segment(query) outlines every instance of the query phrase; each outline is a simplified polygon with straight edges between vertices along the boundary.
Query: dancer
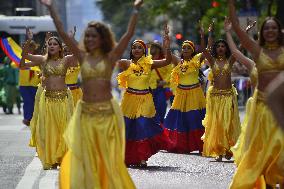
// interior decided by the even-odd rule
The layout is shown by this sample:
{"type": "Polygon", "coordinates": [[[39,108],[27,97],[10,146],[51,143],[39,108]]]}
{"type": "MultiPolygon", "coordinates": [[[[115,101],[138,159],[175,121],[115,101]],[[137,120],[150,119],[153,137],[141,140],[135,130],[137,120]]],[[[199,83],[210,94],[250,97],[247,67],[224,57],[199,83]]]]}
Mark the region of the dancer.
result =
{"type": "Polygon", "coordinates": [[[250,134],[250,142],[245,153],[242,157],[234,176],[230,188],[253,188],[257,182],[257,181],[263,174],[266,184],[273,187],[277,184],[284,185],[284,168],[283,164],[284,160],[284,132],[281,130],[267,105],[266,98],[265,89],[270,83],[284,68],[284,56],[282,28],[278,20],[272,17],[267,18],[261,26],[259,38],[259,43],[250,38],[248,34],[240,28],[236,14],[233,0],[229,0],[229,11],[233,29],[239,38],[242,45],[245,48],[251,53],[253,58],[255,61],[258,74],[258,84],[255,90],[250,115],[246,132],[250,134]]]}
{"type": "MultiPolygon", "coordinates": [[[[34,103],[34,109],[30,123],[31,136],[29,144],[30,147],[36,147],[36,128],[38,128],[37,124],[40,124],[38,123],[38,119],[39,105],[40,97],[44,89],[44,80],[43,82],[44,76],[43,78],[41,71],[39,66],[39,69],[40,71],[38,75],[40,81],[37,87],[36,96],[35,94],[34,103]]],[[[45,37],[45,42],[42,49],[41,50],[42,55],[44,55],[47,53],[46,44],[49,38],[53,36],[51,32],[46,32],[45,37]]],[[[21,60],[21,64],[19,65],[24,65],[25,61],[22,56],[21,60]]],[[[28,35],[25,37],[28,38],[28,35]]],[[[25,33],[28,34],[28,32],[25,33]]],[[[30,52],[32,52],[31,49],[30,52]]],[[[32,42],[31,43],[32,45],[32,42]]]]}
{"type": "Polygon", "coordinates": [[[61,41],[56,37],[50,37],[47,41],[47,55],[34,55],[28,54],[29,45],[33,37],[32,32],[27,28],[27,33],[28,39],[24,45],[20,67],[24,68],[36,66],[40,66],[41,68],[44,79],[44,89],[40,96],[37,120],[35,120],[36,127],[35,130],[35,144],[39,159],[40,159],[44,169],[56,168],[61,162],[64,155],[67,150],[67,147],[63,139],[63,134],[67,126],[67,124],[71,116],[73,109],[73,103],[71,93],[65,84],[65,77],[68,67],[76,65],[76,60],[74,57],[70,56],[63,57],[63,51],[61,41]],[[28,63],[24,63],[24,58],[32,61],[28,63]]]}
{"type": "Polygon", "coordinates": [[[208,60],[213,77],[212,83],[207,92],[206,101],[206,114],[203,123],[206,131],[202,137],[204,143],[202,156],[208,156],[215,157],[217,161],[221,161],[224,155],[226,159],[230,159],[232,155],[230,148],[235,145],[240,133],[240,124],[237,100],[237,92],[231,81],[231,72],[232,66],[235,60],[231,55],[230,50],[226,41],[221,39],[216,41],[213,45],[211,55],[205,47],[203,27],[201,25],[201,47],[206,58],[208,60]]]}
{"type": "MultiPolygon", "coordinates": [[[[71,91],[74,103],[75,107],[77,103],[80,99],[81,99],[83,94],[78,82],[79,78],[78,77],[80,73],[80,66],[78,62],[78,65],[75,67],[70,67],[68,68],[65,80],[65,82],[71,91]]],[[[63,46],[63,51],[65,56],[68,55],[72,55],[71,51],[65,43],[63,46]]],[[[69,31],[68,35],[70,36],[68,37],[75,39],[74,37],[76,32],[76,26],[74,26],[74,29],[69,31]]]]}
{"type": "MultiPolygon", "coordinates": [[[[237,61],[238,61],[246,67],[249,73],[251,83],[252,83],[253,88],[255,88],[257,83],[257,69],[256,69],[254,61],[243,55],[241,51],[239,50],[235,44],[231,35],[231,32],[232,26],[230,21],[229,18],[226,18],[224,24],[224,29],[226,33],[226,37],[228,44],[233,56],[235,57],[237,61]]],[[[250,134],[246,133],[246,129],[248,124],[249,116],[252,110],[251,107],[253,99],[253,97],[251,97],[247,100],[246,107],[246,111],[244,119],[241,128],[241,133],[235,145],[230,149],[233,153],[234,158],[234,162],[235,162],[237,166],[241,160],[242,156],[245,152],[247,150],[246,146],[250,143],[250,139],[249,138],[250,134]]],[[[253,27],[253,23],[246,28],[246,32],[248,33],[248,31],[253,27]]]]}
{"type": "Polygon", "coordinates": [[[171,57],[170,45],[167,25],[164,29],[165,34],[164,39],[164,47],[166,50],[166,59],[160,60],[152,60],[150,56],[147,55],[145,43],[141,40],[136,40],[131,44],[130,60],[121,60],[117,63],[121,69],[126,70],[118,75],[117,79],[120,86],[126,89],[122,99],[121,106],[126,125],[126,153],[125,161],[127,165],[130,165],[146,167],[148,158],[149,158],[160,150],[168,150],[172,145],[165,133],[165,131],[157,117],[152,95],[149,90],[151,70],[165,66],[171,63],[171,57]]]}
{"type": "Polygon", "coordinates": [[[284,123],[283,112],[284,114],[283,106],[284,108],[283,104],[284,90],[283,91],[284,83],[284,72],[280,72],[282,73],[270,83],[266,90],[268,94],[267,96],[268,101],[268,105],[270,108],[274,116],[277,120],[282,129],[284,130],[284,123]]]}
{"type": "Polygon", "coordinates": [[[176,65],[172,72],[171,80],[171,84],[175,88],[175,95],[173,103],[166,117],[164,124],[170,138],[174,143],[175,147],[169,151],[171,152],[184,153],[189,153],[193,151],[197,151],[202,152],[203,144],[201,138],[204,133],[204,128],[202,124],[205,114],[205,107],[206,105],[205,98],[201,84],[199,78],[200,69],[203,63],[203,58],[201,53],[196,54],[194,42],[186,40],[182,43],[182,47],[181,58],[175,57],[172,62],[176,65]]]}
{"type": "MultiPolygon", "coordinates": [[[[173,95],[169,87],[169,85],[170,75],[173,68],[172,64],[168,65],[161,68],[152,69],[151,73],[150,86],[152,92],[155,108],[158,116],[161,123],[163,123],[166,114],[167,104],[167,100],[173,95]]],[[[152,55],[152,59],[155,60],[159,60],[164,59],[164,54],[163,49],[160,43],[156,42],[154,42],[150,44],[150,54],[152,55]]]]}
{"type": "MultiPolygon", "coordinates": [[[[23,114],[24,118],[22,122],[27,126],[30,126],[30,122],[32,118],[34,109],[34,105],[36,92],[38,87],[37,87],[40,81],[39,75],[39,71],[34,70],[30,69],[19,69],[19,90],[23,100],[23,114]]],[[[33,41],[30,43],[31,47],[30,52],[31,54],[35,54],[38,49],[39,45],[33,41]]]]}
{"type": "Polygon", "coordinates": [[[55,9],[52,1],[46,0],[41,1],[49,10],[59,34],[70,49],[73,55],[78,58],[81,68],[83,97],[77,104],[76,110],[63,137],[68,145],[69,151],[65,156],[60,171],[60,188],[101,188],[105,189],[110,188],[127,189],[135,188],[124,163],[125,132],[123,118],[118,105],[112,97],[111,90],[111,75],[116,62],[122,55],[134,33],[139,10],[143,2],[142,0],[136,0],[134,3],[134,10],[129,23],[127,31],[116,45],[111,30],[103,23],[94,21],[90,22],[84,32],[83,38],[78,47],[76,42],[65,33],[63,26],[55,9]]]}

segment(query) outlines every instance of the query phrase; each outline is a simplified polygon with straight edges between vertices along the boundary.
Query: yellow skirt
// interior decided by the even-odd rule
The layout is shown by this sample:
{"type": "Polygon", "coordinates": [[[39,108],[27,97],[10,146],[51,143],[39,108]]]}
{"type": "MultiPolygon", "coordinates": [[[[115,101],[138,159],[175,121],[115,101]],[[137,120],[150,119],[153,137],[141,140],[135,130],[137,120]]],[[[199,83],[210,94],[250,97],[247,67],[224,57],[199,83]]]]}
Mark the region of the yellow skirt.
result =
{"type": "Polygon", "coordinates": [[[123,96],[121,103],[121,108],[124,116],[125,116],[131,119],[137,118],[142,116],[144,117],[151,118],[155,116],[156,112],[155,105],[154,107],[153,97],[151,93],[143,94],[136,94],[130,93],[126,91],[123,96]]]}
{"type": "Polygon", "coordinates": [[[246,145],[250,143],[250,140],[246,141],[244,141],[246,128],[247,128],[248,122],[250,115],[251,111],[252,111],[251,107],[252,105],[253,97],[250,97],[247,101],[246,106],[246,110],[245,115],[241,128],[241,132],[239,137],[235,145],[231,149],[231,150],[233,154],[235,164],[238,165],[241,159],[243,154],[246,149],[243,147],[248,146],[246,145]]]}
{"type": "Polygon", "coordinates": [[[87,103],[80,100],[77,104],[75,112],[64,135],[69,151],[65,156],[61,165],[60,174],[60,188],[65,189],[73,188],[96,189],[109,189],[113,188],[118,189],[130,189],[135,188],[124,162],[125,150],[125,129],[124,120],[118,104],[117,104],[115,100],[97,103],[87,103]]]}
{"type": "Polygon", "coordinates": [[[240,133],[240,123],[238,107],[237,100],[237,92],[233,85],[231,89],[223,90],[214,89],[213,86],[210,86],[207,93],[206,102],[206,114],[204,120],[202,122],[205,128],[205,132],[202,138],[204,143],[203,148],[203,156],[207,156],[216,157],[220,155],[226,155],[227,152],[229,152],[231,147],[235,145],[240,133]]]}
{"type": "Polygon", "coordinates": [[[267,106],[264,101],[264,93],[255,90],[251,107],[251,112],[249,116],[247,128],[244,131],[244,150],[231,184],[230,188],[240,188],[244,189],[249,188],[253,188],[256,184],[258,179],[263,175],[266,183],[274,187],[277,183],[284,184],[284,133],[277,124],[277,123],[268,107],[267,106]]]}
{"type": "Polygon", "coordinates": [[[187,112],[191,110],[199,110],[205,108],[206,104],[206,102],[203,91],[201,87],[198,87],[188,90],[181,89],[177,87],[176,90],[175,97],[172,105],[171,108],[172,109],[180,110],[182,112],[187,112]]]}
{"type": "Polygon", "coordinates": [[[32,147],[36,147],[36,136],[35,138],[36,128],[37,126],[36,125],[38,117],[39,105],[40,97],[42,93],[43,89],[44,88],[40,85],[38,85],[38,88],[35,96],[34,109],[33,115],[30,123],[30,127],[29,127],[31,131],[31,137],[29,142],[29,146],[32,147]]]}
{"type": "Polygon", "coordinates": [[[35,134],[36,148],[38,155],[39,159],[40,159],[44,169],[48,169],[56,164],[60,164],[64,155],[67,151],[67,147],[65,143],[63,138],[63,134],[71,117],[73,110],[73,103],[72,96],[70,90],[66,90],[54,91],[49,91],[43,90],[40,97],[39,104],[38,113],[38,117],[35,126],[35,134]]]}
{"type": "Polygon", "coordinates": [[[77,103],[82,97],[83,93],[82,94],[82,90],[79,86],[79,88],[73,89],[71,91],[74,103],[75,107],[77,103]]]}

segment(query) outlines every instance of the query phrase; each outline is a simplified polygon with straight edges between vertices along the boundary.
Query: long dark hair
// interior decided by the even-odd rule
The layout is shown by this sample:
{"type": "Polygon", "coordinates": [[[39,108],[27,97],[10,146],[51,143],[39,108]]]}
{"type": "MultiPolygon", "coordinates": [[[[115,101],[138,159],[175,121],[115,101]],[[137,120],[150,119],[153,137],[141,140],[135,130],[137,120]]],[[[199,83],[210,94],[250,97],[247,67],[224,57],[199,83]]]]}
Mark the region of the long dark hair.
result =
{"type": "Polygon", "coordinates": [[[46,51],[47,49],[47,53],[46,56],[48,61],[50,58],[51,58],[49,53],[48,50],[48,43],[52,40],[58,41],[57,42],[59,45],[60,49],[59,53],[59,57],[62,58],[64,57],[63,52],[63,46],[61,41],[58,37],[54,36],[53,36],[51,37],[47,40],[47,45],[46,49],[47,47],[46,51]]]}
{"type": "Polygon", "coordinates": [[[263,36],[263,30],[266,23],[270,20],[271,20],[275,21],[278,27],[278,32],[279,34],[277,39],[279,44],[279,45],[283,45],[284,41],[283,39],[282,26],[279,20],[274,17],[267,17],[264,22],[263,22],[261,26],[259,40],[259,44],[260,46],[264,46],[265,44],[265,40],[263,36]]]}
{"type": "Polygon", "coordinates": [[[163,49],[160,43],[156,42],[152,42],[154,43],[151,43],[151,50],[152,48],[153,47],[159,49],[159,55],[158,59],[162,59],[166,57],[165,56],[163,50],[163,49]]]}
{"type": "Polygon", "coordinates": [[[144,41],[142,40],[134,40],[132,44],[131,45],[130,55],[130,59],[131,61],[134,57],[132,53],[132,48],[135,43],[138,43],[143,46],[144,50],[144,55],[146,58],[147,54],[147,47],[144,41]]]}
{"type": "Polygon", "coordinates": [[[217,47],[219,43],[223,43],[224,44],[226,48],[226,52],[225,55],[227,59],[231,56],[231,52],[227,42],[223,39],[220,39],[215,42],[214,43],[212,47],[212,53],[211,53],[214,58],[217,58],[218,54],[217,56],[217,47]]]}
{"type": "Polygon", "coordinates": [[[94,28],[98,33],[100,36],[102,41],[102,45],[101,50],[102,48],[103,53],[107,54],[108,53],[115,47],[115,41],[113,32],[110,29],[107,25],[101,22],[96,21],[93,21],[89,22],[87,27],[86,29],[90,28],[94,28]]]}

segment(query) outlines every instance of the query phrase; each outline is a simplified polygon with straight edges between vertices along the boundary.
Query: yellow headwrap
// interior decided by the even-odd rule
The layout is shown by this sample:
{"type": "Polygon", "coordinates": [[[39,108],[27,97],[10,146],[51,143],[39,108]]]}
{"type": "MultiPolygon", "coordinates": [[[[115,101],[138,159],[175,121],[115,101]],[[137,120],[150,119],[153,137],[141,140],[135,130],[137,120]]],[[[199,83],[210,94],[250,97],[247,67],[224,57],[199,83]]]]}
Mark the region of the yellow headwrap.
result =
{"type": "Polygon", "coordinates": [[[185,46],[190,46],[193,52],[195,52],[195,46],[193,42],[188,40],[184,41],[182,44],[182,48],[185,46]]]}

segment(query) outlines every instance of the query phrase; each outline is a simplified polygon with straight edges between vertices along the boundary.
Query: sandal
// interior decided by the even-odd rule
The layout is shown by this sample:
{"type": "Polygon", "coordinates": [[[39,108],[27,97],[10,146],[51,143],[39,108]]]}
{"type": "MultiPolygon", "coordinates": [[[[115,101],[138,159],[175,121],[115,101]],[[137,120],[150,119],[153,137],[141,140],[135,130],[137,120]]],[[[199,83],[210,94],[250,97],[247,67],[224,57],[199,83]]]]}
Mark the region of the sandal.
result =
{"type": "Polygon", "coordinates": [[[220,155],[215,158],[215,159],[217,162],[221,162],[222,160],[222,155],[220,155]]]}
{"type": "Polygon", "coordinates": [[[229,160],[231,159],[233,155],[231,151],[226,151],[225,157],[228,161],[229,160]]]}

